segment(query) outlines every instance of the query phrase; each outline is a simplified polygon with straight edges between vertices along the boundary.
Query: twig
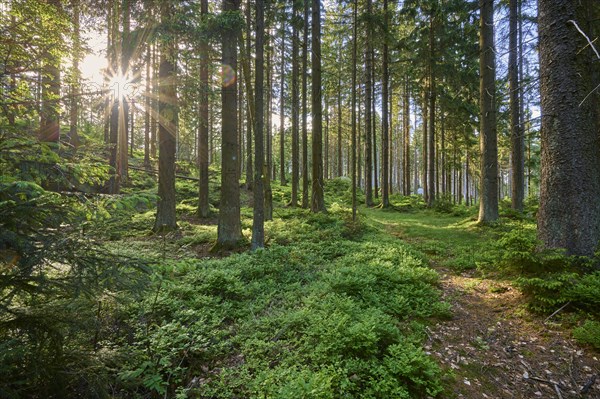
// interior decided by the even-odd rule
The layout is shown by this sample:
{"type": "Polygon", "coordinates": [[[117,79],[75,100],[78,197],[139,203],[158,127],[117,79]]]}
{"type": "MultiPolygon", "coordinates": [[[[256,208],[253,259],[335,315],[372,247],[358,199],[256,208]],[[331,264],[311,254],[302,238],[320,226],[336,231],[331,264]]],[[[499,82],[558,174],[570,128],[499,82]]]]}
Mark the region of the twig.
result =
{"type": "Polygon", "coordinates": [[[600,54],[594,46],[593,43],[586,34],[585,34],[574,20],[569,20],[568,22],[572,23],[574,25],[581,35],[583,35],[588,42],[590,46],[594,51],[599,60],[600,60],[600,54]]]}
{"type": "Polygon", "coordinates": [[[563,399],[559,386],[556,384],[554,384],[554,388],[556,393],[557,393],[558,399],[563,399]]]}
{"type": "MultiPolygon", "coordinates": [[[[600,60],[600,54],[593,44],[594,43],[590,39],[583,31],[574,20],[569,20],[568,22],[572,23],[576,28],[581,35],[584,36],[587,41],[589,45],[593,50],[599,60],[600,60]]],[[[600,88],[600,85],[598,85],[580,102],[579,107],[585,102],[590,95],[600,88]]]]}
{"type": "Polygon", "coordinates": [[[580,391],[581,394],[587,394],[591,388],[594,384],[598,375],[596,374],[594,375],[588,379],[580,391]]]}
{"type": "Polygon", "coordinates": [[[555,316],[557,314],[561,311],[572,302],[570,301],[569,301],[554,312],[544,320],[543,324],[546,324],[548,320],[555,316]]]}

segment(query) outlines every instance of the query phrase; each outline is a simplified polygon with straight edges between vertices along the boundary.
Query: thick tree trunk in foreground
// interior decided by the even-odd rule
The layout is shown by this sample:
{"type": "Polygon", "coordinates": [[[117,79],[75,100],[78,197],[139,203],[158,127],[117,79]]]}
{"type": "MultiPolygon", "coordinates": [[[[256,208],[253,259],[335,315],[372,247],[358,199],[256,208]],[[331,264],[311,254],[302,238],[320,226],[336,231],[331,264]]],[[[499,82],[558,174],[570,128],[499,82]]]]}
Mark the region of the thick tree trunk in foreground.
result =
{"type": "Polygon", "coordinates": [[[498,172],[497,149],[497,133],[495,99],[495,65],[493,15],[493,0],[480,0],[481,17],[480,24],[480,106],[481,110],[480,125],[481,173],[480,208],[478,222],[483,223],[493,222],[498,219],[498,172]]]}
{"type": "MultiPolygon", "coordinates": [[[[221,191],[219,213],[218,235],[216,249],[225,248],[233,248],[237,246],[242,238],[240,215],[240,196],[236,158],[238,151],[237,110],[237,79],[224,79],[221,90],[222,100],[222,162],[221,191]]],[[[222,65],[231,67],[233,71],[237,71],[237,41],[238,33],[234,28],[223,32],[222,43],[222,65]]],[[[240,0],[223,0],[223,11],[238,11],[240,0]]]]}
{"type": "MultiPolygon", "coordinates": [[[[178,118],[176,84],[176,57],[175,42],[171,40],[163,43],[160,59],[159,74],[160,83],[159,90],[159,129],[158,133],[159,139],[159,157],[158,202],[156,219],[154,227],[154,232],[162,232],[177,229],[176,219],[175,176],[175,163],[176,141],[178,118]]],[[[170,2],[164,2],[161,7],[161,13],[163,21],[171,18],[173,10],[170,2]]]]}
{"type": "Polygon", "coordinates": [[[599,62],[584,36],[578,31],[573,21],[593,40],[591,33],[592,8],[597,0],[586,0],[579,2],[568,0],[539,0],[541,96],[542,100],[541,178],[540,208],[538,214],[538,235],[547,248],[565,248],[571,255],[593,255],[600,239],[600,141],[598,121],[598,94],[593,91],[598,82],[593,79],[593,66],[599,62]]]}

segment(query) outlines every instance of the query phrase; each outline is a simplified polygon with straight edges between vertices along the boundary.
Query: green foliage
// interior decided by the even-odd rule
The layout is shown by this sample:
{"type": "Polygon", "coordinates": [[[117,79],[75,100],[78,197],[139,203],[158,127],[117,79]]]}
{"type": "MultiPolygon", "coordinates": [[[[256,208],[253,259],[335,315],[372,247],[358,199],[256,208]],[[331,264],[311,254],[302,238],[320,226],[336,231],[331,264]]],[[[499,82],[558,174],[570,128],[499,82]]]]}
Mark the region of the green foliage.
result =
{"type": "Polygon", "coordinates": [[[403,196],[395,194],[390,196],[390,200],[394,207],[394,208],[404,212],[407,212],[426,209],[426,205],[424,201],[422,196],[418,195],[403,196]]]}
{"type": "Polygon", "coordinates": [[[530,297],[529,307],[535,311],[544,313],[553,311],[562,305],[568,302],[568,298],[565,293],[575,282],[578,276],[576,273],[564,272],[558,272],[532,277],[519,277],[516,281],[517,285],[524,293],[530,297]]]}
{"type": "Polygon", "coordinates": [[[433,208],[436,212],[445,213],[449,213],[447,214],[453,213],[455,206],[453,202],[452,196],[451,194],[447,194],[435,199],[433,204],[433,208]]]}
{"type": "MultiPolygon", "coordinates": [[[[143,301],[131,304],[127,323],[134,332],[129,344],[123,350],[126,365],[119,374],[120,388],[126,392],[151,393],[157,395],[183,395],[220,398],[243,397],[294,397],[317,398],[359,397],[370,398],[436,396],[440,391],[440,370],[419,347],[424,319],[448,314],[448,307],[441,303],[437,289],[437,274],[424,266],[420,256],[399,241],[365,228],[358,234],[350,232],[346,219],[351,212],[347,209],[334,204],[328,214],[311,214],[299,209],[278,209],[281,218],[267,224],[268,234],[274,243],[266,250],[203,261],[187,259],[164,263],[158,270],[152,287],[143,301]]],[[[214,226],[198,226],[189,231],[195,232],[187,245],[214,237],[214,226]]]]}
{"type": "Polygon", "coordinates": [[[118,257],[100,247],[93,241],[82,236],[79,226],[85,220],[86,206],[78,198],[45,191],[35,183],[18,181],[0,184],[0,343],[0,372],[3,376],[0,388],[3,397],[66,397],[76,391],[93,393],[97,396],[106,396],[108,368],[105,363],[113,358],[112,354],[98,351],[101,341],[109,335],[112,327],[101,320],[102,304],[115,299],[131,300],[144,284],[144,277],[148,270],[145,264],[136,260],[118,257]]]}
{"type": "Polygon", "coordinates": [[[568,289],[565,293],[566,298],[570,301],[577,304],[580,307],[598,314],[600,307],[600,272],[595,272],[593,273],[585,274],[577,279],[574,285],[568,289]]]}
{"type": "Polygon", "coordinates": [[[573,330],[573,335],[575,339],[582,343],[585,343],[590,345],[597,349],[600,349],[600,322],[590,320],[586,320],[582,326],[578,327],[573,330]]]}

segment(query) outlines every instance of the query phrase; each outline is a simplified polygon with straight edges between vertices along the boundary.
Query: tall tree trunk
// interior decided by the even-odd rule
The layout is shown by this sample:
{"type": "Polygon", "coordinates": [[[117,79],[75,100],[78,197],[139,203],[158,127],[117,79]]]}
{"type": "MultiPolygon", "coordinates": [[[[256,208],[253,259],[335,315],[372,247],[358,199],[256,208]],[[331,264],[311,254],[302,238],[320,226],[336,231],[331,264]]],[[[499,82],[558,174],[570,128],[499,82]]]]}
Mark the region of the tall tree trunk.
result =
{"type": "Polygon", "coordinates": [[[395,154],[395,150],[397,142],[393,139],[395,138],[394,131],[395,127],[393,121],[393,115],[394,111],[393,106],[393,82],[389,82],[389,87],[388,99],[389,109],[388,115],[389,123],[389,135],[388,140],[389,144],[388,146],[389,150],[388,165],[388,189],[390,197],[393,193],[394,183],[394,170],[395,160],[394,158],[395,154]]]}
{"type": "Polygon", "coordinates": [[[281,185],[286,185],[285,168],[285,98],[284,94],[285,86],[285,34],[286,30],[285,25],[285,19],[283,19],[281,29],[281,55],[280,86],[280,161],[280,181],[281,185]]]}
{"type": "Polygon", "coordinates": [[[329,150],[330,146],[329,137],[329,128],[330,124],[329,109],[329,103],[327,93],[325,93],[324,103],[325,109],[325,114],[324,116],[325,120],[324,143],[324,178],[329,180],[330,176],[330,161],[329,150]]]}
{"type": "MultiPolygon", "coordinates": [[[[366,43],[365,66],[365,188],[366,206],[369,207],[373,206],[373,185],[372,136],[372,124],[371,120],[372,116],[372,72],[372,59],[371,55],[372,51],[372,29],[370,20],[366,22],[366,43]]],[[[371,17],[372,11],[372,0],[367,0],[367,16],[371,17]]]]}
{"type": "MultiPolygon", "coordinates": [[[[59,104],[61,80],[60,79],[60,58],[50,49],[46,49],[42,56],[41,101],[40,123],[39,140],[45,142],[58,142],[60,138],[59,118],[60,112],[60,102],[59,104]]],[[[57,14],[63,12],[59,0],[46,0],[47,4],[51,6],[57,14]]]]}
{"type": "Polygon", "coordinates": [[[429,87],[427,83],[423,95],[423,115],[422,126],[423,130],[422,135],[422,165],[421,169],[423,190],[423,196],[425,203],[429,204],[429,190],[428,167],[429,160],[428,155],[428,145],[429,141],[428,138],[429,132],[428,128],[429,124],[429,105],[428,101],[429,97],[429,87]]]}
{"type": "Polygon", "coordinates": [[[79,102],[81,99],[79,95],[80,87],[80,77],[79,62],[81,57],[80,16],[80,0],[72,0],[73,14],[73,67],[71,91],[72,95],[70,107],[70,124],[69,139],[74,148],[78,147],[80,143],[78,132],[79,102]]]}
{"type": "Polygon", "coordinates": [[[244,75],[244,79],[246,83],[246,105],[247,116],[246,131],[246,180],[245,182],[247,190],[252,190],[253,174],[252,130],[255,126],[254,115],[254,109],[255,105],[253,88],[251,82],[252,59],[251,48],[251,31],[252,21],[250,0],[246,4],[246,37],[245,48],[243,52],[244,56],[243,63],[244,75]]]}
{"type": "Polygon", "coordinates": [[[523,212],[524,190],[525,186],[524,177],[524,156],[525,146],[523,128],[520,122],[519,88],[518,69],[518,62],[517,58],[518,52],[518,0],[509,0],[509,7],[509,81],[510,103],[511,155],[512,180],[511,195],[512,208],[519,212],[523,212]]]}
{"type": "Polygon", "coordinates": [[[431,10],[430,21],[429,46],[430,50],[429,69],[429,88],[428,92],[429,96],[429,122],[428,126],[429,130],[428,137],[428,162],[427,166],[428,176],[428,186],[427,203],[428,207],[432,207],[436,197],[436,183],[435,174],[436,150],[435,127],[436,102],[435,61],[435,32],[434,9],[431,10]]]}
{"type": "Polygon", "coordinates": [[[133,158],[133,153],[135,142],[135,101],[131,99],[130,115],[129,113],[130,117],[129,132],[130,132],[129,139],[129,156],[133,158]]]}
{"type": "Polygon", "coordinates": [[[362,161],[362,144],[363,140],[362,131],[362,115],[361,108],[360,104],[362,104],[361,91],[361,86],[359,83],[357,86],[357,102],[358,106],[357,113],[357,166],[357,183],[358,187],[363,187],[362,161]]]}
{"type": "Polygon", "coordinates": [[[441,128],[441,174],[442,178],[441,187],[442,194],[445,196],[448,192],[449,180],[449,169],[447,165],[447,156],[446,141],[445,134],[446,136],[445,123],[445,111],[442,103],[440,106],[441,128]]]}
{"type": "Polygon", "coordinates": [[[320,17],[321,7],[320,0],[312,0],[312,51],[311,55],[312,75],[312,153],[313,157],[312,170],[312,189],[311,212],[325,212],[324,193],[323,164],[322,157],[322,93],[321,70],[321,24],[320,17]]]}
{"type": "Polygon", "coordinates": [[[147,170],[151,169],[150,160],[150,137],[151,105],[151,47],[149,44],[146,49],[146,55],[145,59],[146,67],[145,96],[144,130],[144,166],[147,170]]]}
{"type": "MultiPolygon", "coordinates": [[[[244,146],[244,112],[245,114],[244,105],[244,86],[240,79],[243,79],[243,70],[238,70],[234,72],[236,75],[236,79],[238,83],[237,102],[237,124],[238,140],[237,155],[236,159],[237,163],[237,167],[238,179],[241,179],[241,177],[245,163],[243,162],[244,146]]],[[[242,58],[240,64],[244,65],[243,52],[242,53],[242,58]]],[[[243,47],[243,38],[240,38],[239,42],[243,47]]]]}
{"type": "Polygon", "coordinates": [[[309,204],[309,196],[308,147],[307,116],[308,112],[307,103],[308,92],[307,91],[308,51],[309,16],[310,4],[310,0],[304,0],[304,26],[303,31],[302,54],[302,77],[302,174],[303,178],[302,201],[302,208],[308,208],[309,204]]]}
{"type": "MultiPolygon", "coordinates": [[[[178,125],[176,61],[176,42],[172,39],[163,42],[161,51],[159,71],[159,78],[160,82],[159,89],[159,156],[158,201],[156,218],[153,231],[160,232],[170,231],[177,228],[176,220],[175,175],[176,136],[178,125]]],[[[173,7],[170,1],[166,1],[161,4],[161,23],[165,24],[170,21],[174,14],[173,7]]]]}
{"type": "MultiPolygon", "coordinates": [[[[118,159],[117,168],[121,183],[127,182],[128,176],[128,142],[130,109],[129,100],[125,94],[125,87],[116,88],[119,92],[121,104],[118,116],[119,120],[118,147],[118,159]]],[[[133,51],[130,34],[130,0],[122,0],[122,17],[123,31],[120,37],[120,58],[121,62],[118,66],[118,74],[123,77],[128,77],[129,71],[129,66],[133,51]]]]}
{"type": "MultiPolygon", "coordinates": [[[[266,125],[266,154],[265,158],[266,164],[264,187],[265,197],[264,201],[265,207],[265,220],[273,220],[273,207],[272,198],[271,179],[275,177],[275,173],[272,158],[272,132],[273,98],[272,94],[273,88],[273,84],[272,55],[273,53],[271,45],[267,45],[267,58],[266,62],[267,84],[266,102],[267,106],[266,125]]],[[[271,41],[272,35],[268,35],[267,40],[271,41]]]]}
{"type": "Polygon", "coordinates": [[[381,150],[382,154],[382,162],[381,166],[382,172],[381,186],[382,190],[382,205],[384,209],[390,207],[389,198],[389,119],[388,110],[389,92],[389,79],[388,58],[389,60],[388,47],[388,0],[383,0],[384,20],[384,32],[382,69],[382,146],[381,150]]]}
{"type": "Polygon", "coordinates": [[[158,54],[159,52],[158,47],[156,44],[153,46],[152,57],[152,87],[151,110],[151,130],[150,151],[150,155],[152,159],[156,159],[157,155],[157,147],[158,125],[158,68],[158,61],[159,57],[158,54]]]}
{"type": "Polygon", "coordinates": [[[407,196],[411,194],[411,178],[410,143],[410,91],[408,75],[405,76],[405,86],[403,100],[403,113],[404,135],[404,154],[403,158],[404,166],[404,174],[403,178],[404,182],[404,190],[403,194],[407,196]]]}
{"type": "MultiPolygon", "coordinates": [[[[221,188],[218,231],[216,249],[237,247],[242,238],[240,214],[240,196],[236,157],[238,152],[238,133],[236,124],[237,118],[237,80],[223,81],[221,90],[222,104],[222,165],[221,188]]],[[[235,71],[237,70],[237,39],[238,35],[237,28],[231,27],[222,33],[222,65],[229,66],[235,71]]],[[[223,12],[239,11],[240,0],[223,0],[223,12]]]]}
{"type": "MultiPolygon", "coordinates": [[[[108,145],[109,149],[109,165],[111,169],[111,174],[107,184],[107,192],[110,194],[117,194],[120,190],[120,176],[118,168],[118,150],[119,128],[120,99],[113,87],[108,87],[112,94],[109,115],[108,131],[109,135],[108,145]]],[[[118,28],[120,19],[118,1],[113,0],[109,2],[110,5],[108,23],[108,29],[110,32],[107,48],[109,66],[112,71],[117,71],[119,67],[118,63],[119,45],[119,41],[118,28]]]]}
{"type": "MultiPolygon", "coordinates": [[[[337,177],[341,177],[343,175],[342,144],[342,97],[341,76],[341,72],[338,78],[337,113],[337,154],[336,158],[337,164],[336,171],[337,177]]],[[[341,53],[340,55],[340,66],[341,64],[341,53]]]]}
{"type": "Polygon", "coordinates": [[[358,18],[357,16],[358,0],[353,0],[353,29],[352,52],[352,68],[351,109],[351,124],[352,136],[351,149],[352,153],[351,157],[352,169],[351,167],[352,183],[352,220],[356,222],[357,208],[357,125],[356,116],[357,95],[356,91],[357,75],[357,44],[358,40],[357,35],[357,28],[358,18]]]}
{"type": "MultiPolygon", "coordinates": [[[[204,38],[200,43],[199,51],[200,63],[200,68],[199,72],[200,78],[200,87],[199,110],[198,121],[199,119],[198,142],[199,192],[198,215],[203,218],[207,218],[210,214],[209,199],[209,127],[208,123],[209,115],[209,42],[204,38]]],[[[201,0],[201,13],[204,19],[208,17],[208,0],[201,0]]]]}
{"type": "Polygon", "coordinates": [[[498,171],[497,138],[495,95],[495,60],[493,14],[494,13],[493,0],[480,0],[481,17],[480,22],[480,107],[481,111],[480,122],[481,173],[480,205],[478,223],[489,223],[498,219],[498,171]]]}
{"type": "Polygon", "coordinates": [[[292,115],[292,177],[291,198],[290,205],[295,208],[298,204],[299,172],[299,117],[300,103],[299,80],[299,24],[299,20],[300,5],[299,1],[293,1],[293,7],[292,28],[293,32],[292,39],[292,115]]]}
{"type": "Polygon", "coordinates": [[[579,29],[593,39],[592,20],[599,17],[596,0],[584,0],[577,2],[566,0],[539,0],[541,102],[542,120],[541,133],[541,177],[540,208],[538,214],[538,235],[544,246],[550,248],[565,248],[570,255],[593,255],[600,239],[600,159],[600,139],[598,121],[598,94],[594,91],[597,83],[594,69],[600,61],[579,29]]]}
{"type": "Polygon", "coordinates": [[[252,239],[251,246],[253,250],[264,247],[264,204],[263,179],[268,178],[268,172],[264,158],[263,142],[264,132],[264,54],[264,4],[263,0],[256,0],[256,34],[255,87],[255,102],[254,106],[255,110],[254,120],[255,124],[254,146],[255,152],[254,199],[252,239]]]}
{"type": "Polygon", "coordinates": [[[371,53],[372,65],[373,65],[372,72],[371,80],[372,84],[372,110],[371,108],[372,116],[372,143],[373,153],[372,157],[373,163],[373,192],[375,198],[379,198],[379,178],[377,142],[377,124],[376,101],[375,71],[375,62],[374,49],[371,53]]]}

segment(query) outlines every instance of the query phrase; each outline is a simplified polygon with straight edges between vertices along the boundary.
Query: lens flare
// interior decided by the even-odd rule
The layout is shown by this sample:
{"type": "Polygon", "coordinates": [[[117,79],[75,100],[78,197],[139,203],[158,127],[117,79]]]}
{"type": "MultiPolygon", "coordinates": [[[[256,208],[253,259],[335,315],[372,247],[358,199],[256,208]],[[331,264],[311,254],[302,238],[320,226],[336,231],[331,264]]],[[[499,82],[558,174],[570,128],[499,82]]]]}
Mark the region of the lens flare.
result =
{"type": "Polygon", "coordinates": [[[222,78],[222,85],[223,87],[227,87],[235,83],[236,79],[236,75],[235,71],[230,65],[226,64],[222,65],[222,72],[221,70],[222,78]]]}

